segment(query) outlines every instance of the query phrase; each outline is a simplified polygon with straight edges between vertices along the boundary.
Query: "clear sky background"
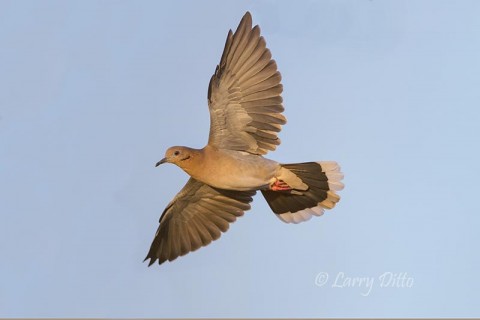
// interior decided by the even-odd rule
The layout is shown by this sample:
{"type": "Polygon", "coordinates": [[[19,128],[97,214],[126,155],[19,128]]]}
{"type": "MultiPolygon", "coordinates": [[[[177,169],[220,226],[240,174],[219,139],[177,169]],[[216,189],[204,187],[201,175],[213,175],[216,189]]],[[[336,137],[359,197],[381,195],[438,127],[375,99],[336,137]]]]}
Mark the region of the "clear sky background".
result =
{"type": "Polygon", "coordinates": [[[2,1],[0,7],[0,317],[267,317],[480,316],[478,300],[480,260],[479,144],[480,128],[480,1],[471,1],[135,1],[2,1]],[[153,167],[170,145],[203,146],[207,141],[209,122],[206,96],[208,81],[220,58],[228,29],[235,28],[246,10],[251,11],[255,25],[259,24],[282,74],[287,123],[281,134],[282,145],[268,157],[284,163],[317,160],[337,160],[343,167],[345,187],[340,204],[323,216],[299,225],[286,225],[274,216],[261,196],[256,195],[252,209],[215,243],[170,263],[149,267],[143,261],[155,233],[162,210],[188,179],[176,166],[153,167]],[[387,271],[407,280],[381,284],[381,277],[387,271]],[[347,281],[355,277],[375,280],[370,290],[363,283],[347,281]]]}

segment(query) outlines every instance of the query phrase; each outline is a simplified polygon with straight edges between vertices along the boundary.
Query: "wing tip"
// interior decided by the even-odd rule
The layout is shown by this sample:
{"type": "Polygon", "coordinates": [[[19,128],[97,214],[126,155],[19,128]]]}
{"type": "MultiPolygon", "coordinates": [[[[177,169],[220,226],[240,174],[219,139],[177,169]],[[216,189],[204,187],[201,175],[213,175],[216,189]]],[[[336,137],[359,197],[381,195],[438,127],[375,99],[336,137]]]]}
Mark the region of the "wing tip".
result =
{"type": "Polygon", "coordinates": [[[155,258],[149,256],[148,254],[143,261],[143,263],[149,259],[151,260],[148,263],[148,267],[149,267],[155,263],[156,259],[153,259],[155,258]]]}
{"type": "Polygon", "coordinates": [[[252,21],[252,16],[250,12],[251,11],[246,11],[246,12],[242,18],[242,20],[248,20],[252,21]]]}
{"type": "Polygon", "coordinates": [[[167,260],[158,259],[160,258],[154,256],[149,252],[143,261],[144,262],[150,259],[150,261],[148,261],[148,267],[152,266],[154,264],[158,261],[158,264],[161,265],[167,260]]]}

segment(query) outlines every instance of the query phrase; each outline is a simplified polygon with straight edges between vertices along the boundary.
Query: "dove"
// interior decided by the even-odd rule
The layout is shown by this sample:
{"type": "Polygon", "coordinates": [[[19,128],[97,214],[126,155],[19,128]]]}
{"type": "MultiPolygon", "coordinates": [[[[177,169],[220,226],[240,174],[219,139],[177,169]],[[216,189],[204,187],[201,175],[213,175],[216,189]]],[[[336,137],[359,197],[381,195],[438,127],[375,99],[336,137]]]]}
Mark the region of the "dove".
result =
{"type": "Polygon", "coordinates": [[[338,164],[333,161],[323,161],[283,164],[264,157],[267,152],[275,150],[280,143],[278,135],[286,121],[283,106],[281,76],[258,26],[252,27],[252,15],[248,11],[243,17],[235,32],[229,31],[220,61],[209,83],[208,92],[208,106],[210,114],[210,131],[207,145],[200,150],[183,146],[174,146],[167,149],[164,158],[157,162],[156,166],[166,163],[174,164],[191,176],[186,184],[166,207],[160,218],[158,228],[145,261],[149,259],[149,267],[158,260],[159,264],[176,259],[211,243],[228,230],[230,225],[250,209],[253,197],[259,190],[275,215],[285,223],[298,223],[308,220],[313,216],[321,216],[326,209],[331,209],[341,200],[337,192],[343,189],[343,175],[338,164]]]}

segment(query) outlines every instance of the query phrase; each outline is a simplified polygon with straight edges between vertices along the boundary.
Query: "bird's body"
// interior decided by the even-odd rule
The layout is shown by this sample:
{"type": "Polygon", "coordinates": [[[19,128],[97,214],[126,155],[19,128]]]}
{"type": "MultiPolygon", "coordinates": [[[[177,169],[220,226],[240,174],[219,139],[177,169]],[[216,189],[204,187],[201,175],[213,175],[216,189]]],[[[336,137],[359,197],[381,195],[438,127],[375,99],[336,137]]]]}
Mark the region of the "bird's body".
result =
{"type": "Polygon", "coordinates": [[[168,162],[177,165],[192,177],[184,187],[167,206],[160,218],[160,224],[146,259],[150,259],[149,266],[157,260],[161,263],[175,259],[210,243],[228,229],[230,224],[250,208],[251,197],[260,190],[273,212],[283,221],[289,223],[298,223],[323,214],[324,210],[333,208],[340,198],[335,192],[343,188],[341,181],[343,177],[337,162],[312,162],[284,164],[262,157],[269,151],[273,150],[281,143],[277,136],[287,119],[283,115],[281,76],[260,32],[259,26],[252,27],[251,15],[247,11],[235,33],[229,32],[220,63],[210,81],[208,93],[208,100],[210,115],[210,132],[208,144],[202,150],[178,146],[167,149],[164,157],[157,165],[168,162]]]}
{"type": "Polygon", "coordinates": [[[261,156],[251,154],[241,151],[222,149],[218,149],[207,145],[204,149],[194,151],[197,155],[192,160],[194,163],[183,168],[192,178],[214,187],[221,189],[243,191],[264,189],[274,182],[276,173],[280,170],[280,164],[272,160],[267,159],[261,156]],[[208,165],[212,163],[216,165],[208,165]]]}

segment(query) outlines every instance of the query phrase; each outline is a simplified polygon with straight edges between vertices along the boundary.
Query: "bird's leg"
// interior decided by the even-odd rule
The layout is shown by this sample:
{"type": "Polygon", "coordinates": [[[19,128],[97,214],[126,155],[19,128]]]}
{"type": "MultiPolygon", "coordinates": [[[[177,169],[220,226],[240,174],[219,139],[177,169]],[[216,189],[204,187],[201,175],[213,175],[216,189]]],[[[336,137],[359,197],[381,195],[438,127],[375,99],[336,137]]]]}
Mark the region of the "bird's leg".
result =
{"type": "Polygon", "coordinates": [[[292,189],[289,185],[282,180],[276,180],[270,187],[271,190],[276,191],[291,191],[292,189]]]}

